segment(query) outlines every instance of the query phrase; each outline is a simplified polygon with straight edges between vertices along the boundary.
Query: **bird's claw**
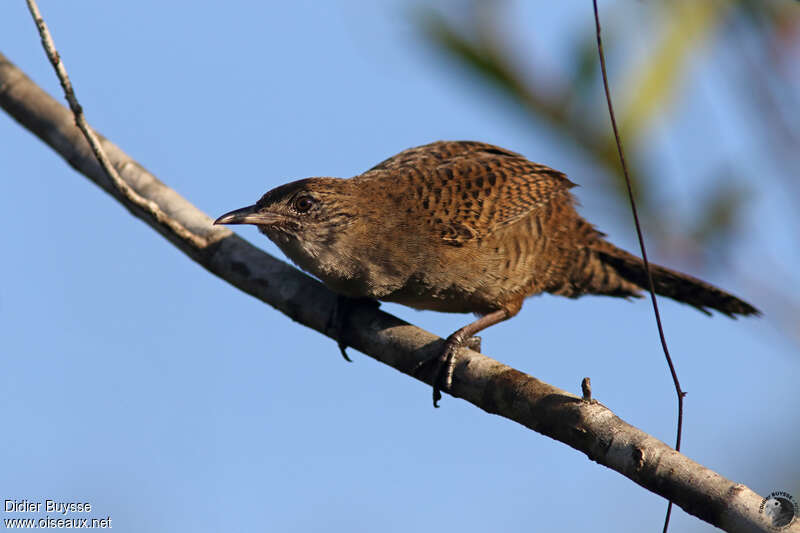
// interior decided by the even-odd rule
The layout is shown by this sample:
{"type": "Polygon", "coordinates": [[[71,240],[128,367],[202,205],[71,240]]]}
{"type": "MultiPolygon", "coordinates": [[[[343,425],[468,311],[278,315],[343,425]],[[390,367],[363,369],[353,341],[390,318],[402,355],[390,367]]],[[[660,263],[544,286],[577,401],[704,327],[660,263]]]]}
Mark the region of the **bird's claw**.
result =
{"type": "Polygon", "coordinates": [[[482,337],[478,336],[472,336],[465,341],[464,346],[472,350],[477,352],[481,352],[482,337]]]}
{"type": "MultiPolygon", "coordinates": [[[[448,339],[442,352],[438,358],[438,366],[435,378],[433,384],[433,390],[432,395],[434,408],[439,408],[438,402],[442,399],[442,391],[449,392],[451,391],[456,360],[457,360],[457,350],[461,347],[470,344],[472,338],[460,343],[455,339],[448,339]]],[[[480,344],[479,338],[477,343],[480,344]]]]}
{"type": "Polygon", "coordinates": [[[334,332],[339,350],[344,359],[348,362],[352,362],[346,351],[348,346],[342,339],[341,341],[347,315],[352,311],[352,303],[345,297],[341,295],[337,295],[337,299],[336,304],[329,318],[326,330],[334,332]]]}
{"type": "Polygon", "coordinates": [[[436,365],[432,396],[433,398],[433,407],[438,408],[438,403],[442,397],[442,391],[447,392],[451,391],[458,349],[462,347],[466,347],[479,352],[481,348],[481,337],[473,336],[463,341],[453,338],[448,338],[441,352],[436,356],[424,360],[416,364],[411,373],[416,376],[422,367],[432,364],[436,365]]]}
{"type": "Polygon", "coordinates": [[[348,355],[346,349],[347,351],[348,345],[347,344],[341,341],[337,341],[337,345],[343,358],[348,362],[352,362],[352,361],[348,355]]]}
{"type": "Polygon", "coordinates": [[[347,297],[343,295],[337,295],[336,305],[330,315],[326,327],[326,331],[333,331],[340,353],[347,362],[352,362],[346,351],[348,346],[342,339],[343,333],[345,329],[346,322],[353,309],[360,305],[370,306],[376,309],[381,305],[375,300],[367,298],[361,298],[355,299],[347,297]]]}

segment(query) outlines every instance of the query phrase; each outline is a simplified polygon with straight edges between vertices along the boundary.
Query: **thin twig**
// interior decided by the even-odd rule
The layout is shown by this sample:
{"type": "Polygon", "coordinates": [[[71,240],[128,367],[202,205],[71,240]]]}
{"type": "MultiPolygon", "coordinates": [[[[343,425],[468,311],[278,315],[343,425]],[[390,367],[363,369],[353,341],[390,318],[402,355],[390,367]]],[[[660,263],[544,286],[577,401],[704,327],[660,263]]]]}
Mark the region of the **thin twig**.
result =
{"type": "MultiPolygon", "coordinates": [[[[661,345],[672,377],[678,400],[678,414],[675,451],[680,451],[683,417],[683,402],[685,394],[682,389],[671,357],[668,348],[661,320],[654,286],[642,231],[639,219],[629,173],[627,167],[622,144],[616,121],[611,98],[603,50],[597,0],[593,0],[593,4],[598,52],[604,89],[611,122],[629,199],[648,282],[650,295],[661,345]]],[[[664,523],[663,532],[666,533],[668,529],[673,502],[669,500],[664,523]]]]}
{"type": "Polygon", "coordinates": [[[135,205],[149,212],[162,224],[169,226],[175,234],[182,238],[191,241],[197,248],[203,248],[210,243],[178,224],[175,220],[160,209],[157,203],[140,195],[122,179],[112,164],[101,146],[97,137],[87,122],[63,63],[60,58],[51,35],[42,17],[35,0],[26,0],[32,16],[36,24],[46,54],[54,68],[65,94],[66,99],[74,115],[76,124],[85,137],[98,161],[117,190],[121,194],[135,205]]]}

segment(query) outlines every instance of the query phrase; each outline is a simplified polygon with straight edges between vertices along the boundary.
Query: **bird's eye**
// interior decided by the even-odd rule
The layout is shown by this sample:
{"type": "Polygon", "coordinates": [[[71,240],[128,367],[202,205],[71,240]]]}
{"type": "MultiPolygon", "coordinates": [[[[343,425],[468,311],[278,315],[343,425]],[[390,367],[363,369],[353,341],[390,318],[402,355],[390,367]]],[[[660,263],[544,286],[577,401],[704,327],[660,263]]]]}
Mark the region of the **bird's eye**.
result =
{"type": "Polygon", "coordinates": [[[306,195],[302,195],[297,197],[294,201],[293,205],[295,210],[300,213],[306,213],[312,208],[314,204],[314,199],[306,195]]]}

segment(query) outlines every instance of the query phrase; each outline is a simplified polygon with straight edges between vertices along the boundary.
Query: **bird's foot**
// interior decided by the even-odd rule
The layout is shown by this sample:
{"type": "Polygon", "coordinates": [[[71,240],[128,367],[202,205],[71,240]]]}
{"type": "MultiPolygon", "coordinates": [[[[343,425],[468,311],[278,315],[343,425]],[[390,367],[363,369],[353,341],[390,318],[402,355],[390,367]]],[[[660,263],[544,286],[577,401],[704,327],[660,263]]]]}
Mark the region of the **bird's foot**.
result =
{"type": "Polygon", "coordinates": [[[436,365],[435,369],[433,385],[433,407],[438,408],[438,403],[442,397],[442,391],[448,392],[452,389],[453,376],[457,359],[457,351],[462,347],[466,347],[475,351],[480,351],[481,347],[481,338],[476,336],[470,337],[464,340],[460,339],[456,336],[451,336],[445,342],[443,349],[439,355],[429,358],[417,364],[413,371],[414,376],[422,367],[432,364],[436,365]]]}
{"type": "Polygon", "coordinates": [[[481,352],[482,337],[478,336],[472,336],[465,341],[464,346],[472,350],[477,352],[481,352]]]}
{"type": "Polygon", "coordinates": [[[355,307],[363,303],[367,303],[377,308],[380,304],[376,301],[371,299],[355,299],[347,297],[343,295],[337,295],[337,301],[333,311],[330,316],[325,330],[332,331],[337,341],[337,345],[343,358],[348,362],[352,362],[346,351],[348,346],[343,340],[343,333],[346,327],[347,320],[355,307]]]}

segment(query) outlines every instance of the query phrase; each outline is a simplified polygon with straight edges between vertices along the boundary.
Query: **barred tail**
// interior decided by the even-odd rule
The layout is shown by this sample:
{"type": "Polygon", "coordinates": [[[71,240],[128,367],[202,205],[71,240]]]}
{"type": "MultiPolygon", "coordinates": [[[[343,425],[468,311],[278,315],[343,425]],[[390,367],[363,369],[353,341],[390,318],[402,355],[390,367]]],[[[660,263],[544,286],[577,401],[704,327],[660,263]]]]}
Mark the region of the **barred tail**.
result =
{"type": "MultiPolygon", "coordinates": [[[[712,285],[694,277],[651,263],[650,268],[656,293],[690,305],[707,314],[711,314],[708,309],[716,310],[732,318],[738,315],[761,315],[760,311],[750,304],[712,285]]],[[[592,256],[587,265],[597,264],[594,268],[605,275],[593,276],[594,282],[590,281],[586,289],[589,293],[632,296],[639,292],[648,290],[648,283],[643,263],[641,259],[604,241],[598,241],[596,245],[585,249],[592,256]],[[625,294],[630,288],[631,284],[637,289],[634,294],[625,294]],[[606,279],[605,288],[601,280],[606,279]]]]}

